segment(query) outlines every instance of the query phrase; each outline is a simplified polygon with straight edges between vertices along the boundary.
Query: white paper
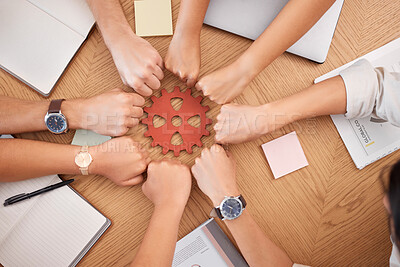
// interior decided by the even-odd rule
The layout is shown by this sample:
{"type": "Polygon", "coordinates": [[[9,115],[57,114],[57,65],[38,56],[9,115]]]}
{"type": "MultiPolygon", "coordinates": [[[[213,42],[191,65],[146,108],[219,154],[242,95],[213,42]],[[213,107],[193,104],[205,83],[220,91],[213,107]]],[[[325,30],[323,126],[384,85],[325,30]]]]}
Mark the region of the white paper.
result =
{"type": "MultiPolygon", "coordinates": [[[[400,148],[400,128],[394,126],[389,123],[379,123],[371,122],[371,117],[347,120],[343,115],[330,115],[353,160],[357,168],[360,169],[393,152],[400,148]]],[[[340,71],[350,66],[360,59],[367,59],[375,67],[383,67],[394,72],[400,72],[400,38],[399,38],[381,47],[334,70],[316,79],[315,83],[319,82],[338,75],[340,71]]]]}

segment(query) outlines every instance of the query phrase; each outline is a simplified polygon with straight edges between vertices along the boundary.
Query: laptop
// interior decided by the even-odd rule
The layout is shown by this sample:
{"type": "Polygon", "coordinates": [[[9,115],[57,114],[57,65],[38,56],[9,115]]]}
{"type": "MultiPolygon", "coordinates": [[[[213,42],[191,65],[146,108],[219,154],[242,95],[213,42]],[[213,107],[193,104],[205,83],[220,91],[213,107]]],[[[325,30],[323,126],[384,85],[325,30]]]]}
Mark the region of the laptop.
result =
{"type": "MultiPolygon", "coordinates": [[[[257,39],[274,19],[285,5],[290,1],[288,0],[211,0],[204,20],[205,24],[242,36],[253,40],[257,39]]],[[[328,52],[344,1],[345,0],[336,0],[335,2],[312,28],[306,34],[286,51],[319,63],[323,63],[326,59],[328,52]]]]}
{"type": "Polygon", "coordinates": [[[80,47],[86,39],[95,22],[94,18],[85,0],[0,0],[0,67],[46,97],[50,95],[57,82],[80,47]]]}

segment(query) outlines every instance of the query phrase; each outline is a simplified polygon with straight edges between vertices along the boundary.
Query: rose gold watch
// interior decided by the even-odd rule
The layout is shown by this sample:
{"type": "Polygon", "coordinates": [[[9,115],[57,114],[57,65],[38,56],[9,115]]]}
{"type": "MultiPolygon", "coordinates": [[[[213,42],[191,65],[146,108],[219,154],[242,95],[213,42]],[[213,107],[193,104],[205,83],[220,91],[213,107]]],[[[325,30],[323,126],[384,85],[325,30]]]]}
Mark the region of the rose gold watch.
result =
{"type": "Polygon", "coordinates": [[[89,173],[88,169],[93,160],[92,157],[88,151],[88,146],[82,146],[81,150],[80,151],[75,157],[75,163],[79,168],[83,176],[84,175],[88,175],[89,173]]]}

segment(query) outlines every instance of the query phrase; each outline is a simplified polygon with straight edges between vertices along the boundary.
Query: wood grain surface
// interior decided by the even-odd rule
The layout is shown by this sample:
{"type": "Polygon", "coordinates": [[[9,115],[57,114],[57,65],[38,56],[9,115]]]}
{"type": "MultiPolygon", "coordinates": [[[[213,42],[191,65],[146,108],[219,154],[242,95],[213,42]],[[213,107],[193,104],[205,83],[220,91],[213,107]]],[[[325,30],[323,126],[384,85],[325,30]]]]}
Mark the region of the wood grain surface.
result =
{"type": "MultiPolygon", "coordinates": [[[[400,156],[399,151],[361,170],[357,170],[329,116],[325,116],[292,124],[252,142],[228,146],[237,160],[237,178],[240,189],[249,204],[248,208],[266,234],[287,252],[294,262],[315,266],[387,266],[391,248],[386,214],[382,204],[382,192],[378,180],[379,171],[385,166],[394,163],[400,156]],[[310,165],[275,181],[263,154],[260,145],[293,130],[297,133],[310,165]]],[[[400,37],[400,2],[396,0],[373,1],[365,0],[346,0],[340,17],[327,60],[324,64],[317,64],[288,53],[283,54],[261,73],[234,102],[242,104],[259,105],[296,93],[311,84],[315,78],[387,43],[400,37]]],[[[79,266],[126,266],[131,262],[143,237],[153,209],[152,205],[143,194],[140,186],[120,188],[105,178],[91,175],[87,177],[77,176],[73,186],[113,222],[112,226],[81,262],[79,266]]],[[[115,66],[98,30],[94,29],[63,75],[49,99],[88,97],[118,87],[130,92],[130,88],[123,86],[115,66]]],[[[201,38],[202,56],[201,76],[209,73],[233,61],[251,45],[251,41],[208,26],[203,26],[201,38]]],[[[195,184],[180,225],[179,238],[187,234],[207,219],[212,205],[195,184]]],[[[41,96],[1,69],[0,74],[0,94],[32,100],[44,100],[41,96]]],[[[153,159],[173,156],[172,151],[164,156],[160,147],[151,148],[152,138],[142,136],[146,129],[144,124],[127,133],[147,146],[153,159]]],[[[62,136],[55,136],[46,132],[22,134],[17,137],[60,143],[71,143],[74,131],[62,136]]],[[[146,38],[164,57],[172,37],[146,38]]],[[[165,70],[165,78],[162,82],[162,88],[172,91],[175,85],[186,87],[169,72],[165,70]]],[[[122,0],[123,7],[129,22],[134,29],[133,0],[122,0]]],[[[178,158],[191,166],[202,149],[195,146],[193,155],[182,152],[178,158]]],[[[214,120],[221,107],[205,98],[201,103],[211,108],[207,115],[214,120]]],[[[173,23],[175,27],[179,9],[179,0],[172,0],[173,23]]],[[[209,124],[210,136],[201,138],[207,148],[214,143],[214,132],[209,124]]],[[[151,100],[147,98],[146,106],[151,106],[151,100]]],[[[193,89],[193,96],[200,95],[193,89]]],[[[161,96],[158,90],[154,95],[161,96]]],[[[219,223],[228,234],[227,229],[219,223]]]]}

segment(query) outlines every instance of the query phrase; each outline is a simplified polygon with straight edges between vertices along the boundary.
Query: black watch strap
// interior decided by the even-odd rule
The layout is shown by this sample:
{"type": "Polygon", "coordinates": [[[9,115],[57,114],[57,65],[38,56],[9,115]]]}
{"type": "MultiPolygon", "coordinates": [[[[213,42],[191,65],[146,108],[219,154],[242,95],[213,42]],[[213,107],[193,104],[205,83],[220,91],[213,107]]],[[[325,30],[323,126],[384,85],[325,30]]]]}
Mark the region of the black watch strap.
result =
{"type": "Polygon", "coordinates": [[[241,201],[243,208],[245,208],[247,204],[243,196],[241,195],[240,194],[238,199],[241,201]]]}
{"type": "Polygon", "coordinates": [[[222,215],[219,207],[215,207],[214,209],[218,218],[222,220],[224,217],[222,215]]]}

